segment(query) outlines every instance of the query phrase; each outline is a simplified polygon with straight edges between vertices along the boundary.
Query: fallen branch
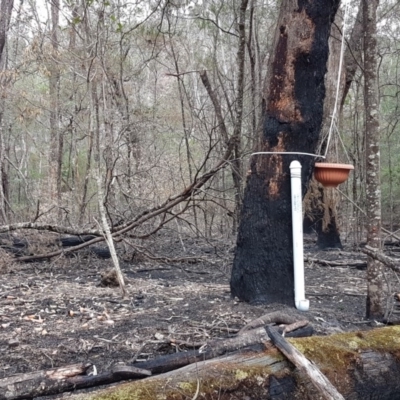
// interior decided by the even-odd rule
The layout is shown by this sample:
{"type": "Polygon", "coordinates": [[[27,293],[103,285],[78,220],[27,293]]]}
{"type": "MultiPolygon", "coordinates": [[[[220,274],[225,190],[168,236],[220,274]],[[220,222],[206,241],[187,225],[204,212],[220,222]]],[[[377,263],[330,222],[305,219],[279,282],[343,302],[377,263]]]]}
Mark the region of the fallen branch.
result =
{"type": "Polygon", "coordinates": [[[197,350],[192,350],[159,357],[148,361],[140,362],[133,364],[136,367],[151,371],[154,374],[164,373],[194,363],[207,360],[250,347],[255,345],[259,345],[268,340],[268,336],[264,328],[259,328],[247,332],[242,335],[226,339],[214,339],[204,344],[197,350]]]}
{"type": "Polygon", "coordinates": [[[100,175],[99,171],[96,178],[97,182],[98,194],[98,201],[99,211],[101,218],[101,223],[104,233],[105,240],[109,249],[114,266],[114,269],[117,280],[122,293],[123,299],[126,295],[126,288],[125,284],[124,277],[121,270],[118,257],[116,252],[113,238],[108,221],[107,222],[106,212],[104,204],[105,198],[102,189],[100,175]]]}
{"type": "Polygon", "coordinates": [[[375,259],[379,261],[394,271],[398,273],[400,273],[400,261],[399,259],[395,259],[388,256],[378,250],[371,247],[368,245],[361,249],[362,252],[375,259]]]}
{"type": "Polygon", "coordinates": [[[267,332],[273,344],[297,367],[301,372],[306,374],[320,394],[327,400],[344,400],[344,398],[331,383],[326,377],[317,367],[316,365],[311,363],[307,358],[292,345],[284,339],[284,337],[280,335],[276,329],[272,327],[267,327],[267,332]]]}
{"type": "Polygon", "coordinates": [[[320,265],[333,266],[353,267],[360,268],[366,268],[367,264],[366,261],[362,260],[343,260],[339,261],[335,260],[336,261],[329,260],[319,259],[311,257],[305,257],[305,261],[308,262],[312,262],[320,264],[320,265]]]}
{"type": "MultiPolygon", "coordinates": [[[[293,324],[301,322],[301,323],[298,327],[297,324],[295,329],[306,326],[309,322],[304,320],[301,316],[288,311],[285,312],[281,311],[276,311],[264,315],[252,321],[239,330],[238,334],[240,335],[246,332],[246,331],[265,326],[269,324],[287,325],[289,326],[293,324]]],[[[290,332],[292,328],[288,328],[285,332],[290,332]]]]}
{"type": "MultiPolygon", "coordinates": [[[[147,361],[133,364],[134,366],[148,370],[155,374],[167,372],[189,364],[207,360],[238,351],[242,351],[264,343],[269,340],[265,327],[258,327],[254,329],[249,329],[234,337],[222,339],[214,339],[201,345],[198,350],[193,350],[160,357],[147,361]]],[[[287,335],[294,337],[309,336],[314,332],[311,326],[305,330],[300,329],[296,332],[291,332],[287,335]]],[[[168,339],[166,343],[171,344],[175,343],[173,339],[168,339]]],[[[195,343],[197,348],[200,344],[195,343]]],[[[305,326],[300,324],[299,327],[305,326]]],[[[277,313],[270,313],[275,315],[277,313]]]]}

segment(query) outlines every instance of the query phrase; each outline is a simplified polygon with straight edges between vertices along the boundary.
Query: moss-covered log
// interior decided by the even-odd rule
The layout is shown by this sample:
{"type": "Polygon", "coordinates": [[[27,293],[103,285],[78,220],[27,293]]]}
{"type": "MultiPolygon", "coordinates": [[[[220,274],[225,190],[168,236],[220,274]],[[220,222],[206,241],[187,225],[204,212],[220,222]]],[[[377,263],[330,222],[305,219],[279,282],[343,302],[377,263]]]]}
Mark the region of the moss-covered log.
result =
{"type": "MultiPolygon", "coordinates": [[[[315,399],[320,397],[307,378],[288,361],[275,347],[267,342],[265,350],[258,352],[246,352],[190,365],[175,371],[138,381],[122,384],[112,388],[100,390],[95,393],[76,394],[70,399],[115,400],[129,399],[142,400],[164,399],[169,400],[206,399],[303,399],[315,399]]],[[[309,359],[315,363],[342,395],[346,399],[385,399],[389,400],[400,399],[400,326],[391,326],[368,331],[338,334],[330,336],[290,339],[291,343],[309,359]]]]}

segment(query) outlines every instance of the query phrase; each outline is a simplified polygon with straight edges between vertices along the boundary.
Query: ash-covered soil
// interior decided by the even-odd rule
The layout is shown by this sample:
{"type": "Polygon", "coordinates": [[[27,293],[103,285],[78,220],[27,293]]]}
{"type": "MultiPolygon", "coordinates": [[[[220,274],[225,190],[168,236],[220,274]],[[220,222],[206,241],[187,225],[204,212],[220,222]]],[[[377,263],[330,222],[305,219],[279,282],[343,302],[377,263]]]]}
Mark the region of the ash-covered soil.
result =
{"type": "MultiPolygon", "coordinates": [[[[186,342],[204,342],[214,337],[228,337],[252,320],[271,311],[285,309],[282,305],[253,306],[231,298],[229,289],[230,269],[234,252],[234,242],[227,240],[213,240],[186,238],[162,235],[142,243],[153,255],[165,258],[151,260],[138,254],[121,254],[121,266],[127,282],[127,298],[121,298],[120,288],[101,286],[101,276],[112,267],[111,260],[99,259],[87,253],[35,263],[11,263],[1,271],[0,288],[0,379],[20,373],[63,366],[88,361],[94,364],[98,372],[109,370],[112,365],[150,359],[159,355],[184,350],[178,346],[169,344],[166,339],[171,338],[186,342]]],[[[315,251],[312,242],[305,250],[306,262],[306,291],[310,304],[310,311],[302,314],[313,324],[316,334],[329,334],[347,330],[368,329],[378,322],[365,320],[366,288],[366,256],[359,252],[334,250],[330,251],[315,251]]],[[[397,279],[389,270],[387,274],[391,292],[388,303],[391,319],[397,321],[397,307],[395,299],[397,279]]]]}

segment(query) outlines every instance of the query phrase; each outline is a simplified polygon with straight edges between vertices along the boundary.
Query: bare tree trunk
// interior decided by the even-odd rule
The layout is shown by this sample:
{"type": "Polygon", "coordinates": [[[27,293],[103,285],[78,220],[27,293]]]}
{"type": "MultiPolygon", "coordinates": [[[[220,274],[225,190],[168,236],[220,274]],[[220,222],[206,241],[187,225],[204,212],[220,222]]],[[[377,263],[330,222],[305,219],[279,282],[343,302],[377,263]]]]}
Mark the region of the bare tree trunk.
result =
{"type": "Polygon", "coordinates": [[[52,56],[48,63],[49,73],[50,71],[49,82],[50,110],[50,140],[49,163],[49,172],[48,176],[49,180],[48,192],[51,206],[60,205],[61,195],[61,172],[62,162],[63,138],[59,128],[59,83],[60,77],[58,61],[58,53],[59,43],[58,36],[59,14],[60,4],[59,0],[52,0],[51,5],[51,17],[52,27],[51,34],[52,56]]]}
{"type": "Polygon", "coordinates": [[[7,37],[7,33],[9,28],[9,25],[13,7],[13,0],[1,0],[0,7],[0,61],[3,62],[3,52],[7,37]]]}
{"type": "Polygon", "coordinates": [[[256,66],[256,53],[254,41],[255,34],[254,21],[254,12],[256,8],[255,4],[255,0],[250,0],[249,15],[249,23],[247,43],[247,50],[249,57],[250,76],[251,100],[251,125],[252,129],[251,136],[254,140],[257,133],[258,122],[258,118],[260,114],[259,100],[260,96],[258,90],[257,90],[259,86],[257,81],[256,66]]]}
{"type": "MultiPolygon", "coordinates": [[[[5,134],[6,128],[3,120],[4,118],[4,108],[5,102],[3,97],[0,104],[0,214],[0,218],[5,225],[8,222],[7,217],[7,210],[9,207],[9,183],[8,170],[6,164],[6,152],[7,152],[5,140],[5,134]]],[[[6,64],[4,54],[4,49],[7,38],[7,34],[13,6],[13,0],[1,0],[0,7],[0,69],[2,70],[6,64]]]]}
{"type": "Polygon", "coordinates": [[[85,175],[79,209],[79,223],[83,223],[89,195],[89,186],[92,167],[92,157],[94,152],[97,156],[99,151],[94,151],[95,141],[95,129],[98,129],[99,123],[99,103],[97,89],[97,81],[94,79],[90,79],[92,63],[96,55],[91,45],[90,18],[87,7],[83,7],[84,15],[83,21],[84,33],[84,39],[86,48],[90,49],[87,54],[88,58],[87,65],[87,89],[90,94],[90,107],[89,105],[90,112],[88,120],[87,137],[87,148],[85,170],[85,175]]]}
{"type": "Polygon", "coordinates": [[[239,44],[237,54],[238,72],[238,76],[236,100],[236,117],[233,135],[235,139],[234,156],[232,162],[232,174],[235,190],[235,207],[233,219],[233,233],[236,233],[238,224],[240,220],[240,211],[242,207],[243,196],[242,193],[242,184],[243,180],[242,173],[242,140],[241,136],[243,119],[244,75],[245,60],[246,38],[245,26],[246,18],[246,12],[248,4],[248,0],[242,0],[239,10],[239,19],[238,23],[239,39],[239,44]]]}
{"type": "Polygon", "coordinates": [[[294,305],[294,288],[293,258],[290,203],[291,203],[289,170],[290,161],[298,159],[303,165],[303,178],[307,183],[310,177],[312,164],[314,160],[310,157],[281,154],[287,152],[315,152],[318,141],[323,115],[323,103],[325,95],[324,79],[328,54],[328,43],[330,28],[339,4],[338,0],[319,1],[313,0],[306,2],[294,0],[284,0],[281,5],[281,10],[277,26],[273,54],[270,58],[270,66],[265,93],[264,130],[257,151],[278,152],[278,154],[254,155],[251,161],[251,170],[248,175],[231,278],[231,294],[251,303],[268,303],[277,302],[294,305]]]}
{"type": "MultiPolygon", "coordinates": [[[[371,248],[380,249],[381,245],[381,202],[380,169],[379,100],[377,73],[377,23],[376,12],[379,2],[378,0],[363,0],[364,47],[364,92],[365,114],[366,156],[366,188],[367,228],[367,243],[371,248]]],[[[382,264],[369,256],[367,266],[367,317],[380,319],[384,316],[383,303],[383,277],[382,264]]]]}
{"type": "Polygon", "coordinates": [[[9,184],[8,176],[5,159],[6,161],[5,130],[6,130],[3,121],[3,111],[0,114],[0,220],[3,225],[8,223],[7,212],[9,200],[8,190],[9,184]]]}

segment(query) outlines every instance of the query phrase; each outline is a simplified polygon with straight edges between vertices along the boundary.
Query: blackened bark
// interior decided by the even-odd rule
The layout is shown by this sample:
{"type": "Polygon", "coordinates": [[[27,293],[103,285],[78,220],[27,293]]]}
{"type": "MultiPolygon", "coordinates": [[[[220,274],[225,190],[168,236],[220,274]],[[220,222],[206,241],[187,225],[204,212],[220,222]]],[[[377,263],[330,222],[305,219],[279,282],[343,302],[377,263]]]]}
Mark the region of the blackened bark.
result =
{"type": "Polygon", "coordinates": [[[343,247],[341,242],[335,215],[330,207],[328,211],[329,212],[330,220],[326,227],[323,227],[323,217],[317,221],[316,228],[318,238],[317,239],[317,247],[323,250],[327,249],[336,248],[342,249],[343,247]]]}
{"type": "Polygon", "coordinates": [[[334,189],[328,188],[323,188],[315,179],[309,182],[308,190],[303,202],[305,210],[305,214],[303,222],[303,229],[304,233],[311,233],[313,232],[317,234],[317,245],[320,249],[337,248],[342,248],[336,214],[337,216],[335,204],[336,198],[331,191],[334,189]]]}
{"type": "MultiPolygon", "coordinates": [[[[332,123],[334,117],[336,126],[340,125],[340,119],[337,113],[333,115],[333,111],[337,108],[337,99],[341,98],[344,86],[344,71],[342,70],[339,77],[339,70],[342,47],[342,35],[344,27],[344,20],[345,16],[342,10],[339,9],[336,15],[334,23],[331,27],[329,42],[329,56],[327,64],[328,71],[325,76],[325,80],[326,94],[324,102],[324,112],[320,138],[320,146],[326,154],[327,157],[326,162],[338,162],[343,152],[339,143],[339,139],[338,135],[334,135],[328,140],[331,131],[332,123]],[[329,144],[328,148],[323,148],[328,145],[329,144]]],[[[318,237],[317,241],[317,245],[320,249],[337,248],[342,248],[340,237],[338,222],[338,206],[340,199],[338,192],[331,188],[326,188],[317,182],[313,182],[309,185],[306,197],[310,198],[308,205],[312,207],[310,211],[305,206],[306,212],[311,213],[315,223],[315,228],[318,237]]]]}
{"type": "MultiPolygon", "coordinates": [[[[330,28],[339,4],[339,0],[328,0],[323,2],[316,0],[283,0],[276,32],[275,44],[270,63],[265,95],[264,130],[257,151],[287,152],[314,152],[317,144],[323,116],[323,102],[325,94],[324,78],[328,53],[328,41],[330,28]]],[[[276,154],[272,155],[253,155],[251,162],[251,169],[248,175],[231,278],[231,294],[249,303],[268,303],[277,302],[293,305],[294,301],[293,290],[294,281],[293,272],[289,165],[292,160],[297,159],[303,164],[303,178],[306,183],[311,175],[311,168],[314,161],[311,157],[276,154]]]]}

